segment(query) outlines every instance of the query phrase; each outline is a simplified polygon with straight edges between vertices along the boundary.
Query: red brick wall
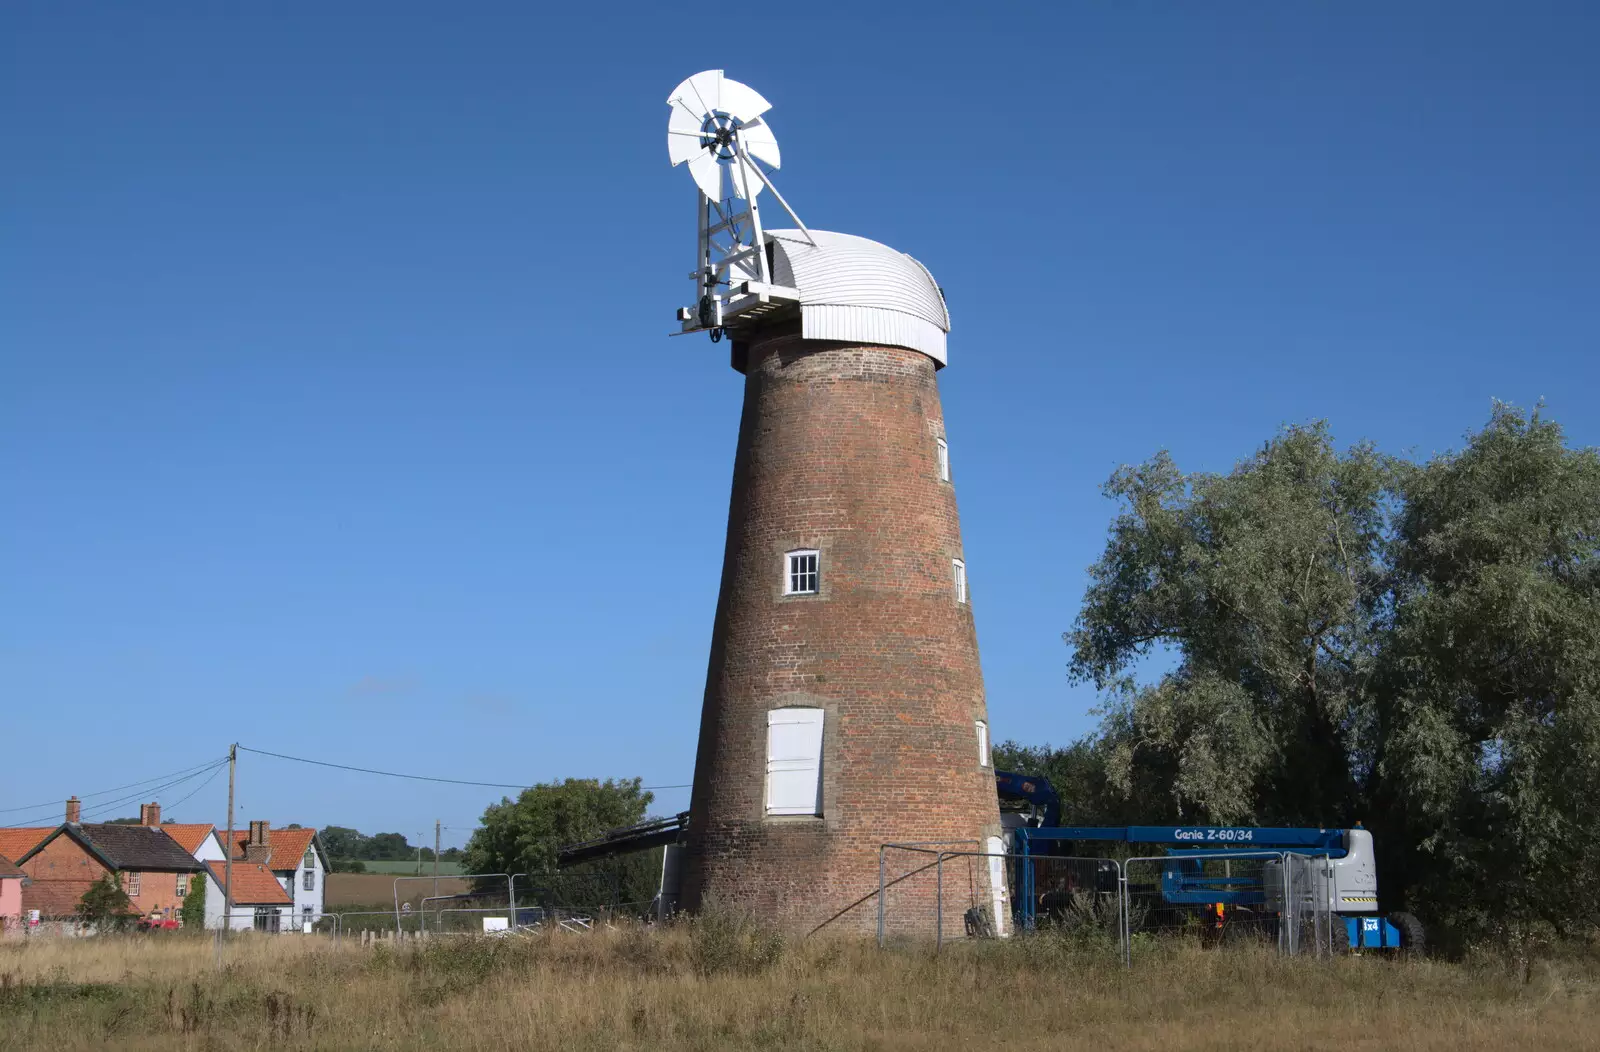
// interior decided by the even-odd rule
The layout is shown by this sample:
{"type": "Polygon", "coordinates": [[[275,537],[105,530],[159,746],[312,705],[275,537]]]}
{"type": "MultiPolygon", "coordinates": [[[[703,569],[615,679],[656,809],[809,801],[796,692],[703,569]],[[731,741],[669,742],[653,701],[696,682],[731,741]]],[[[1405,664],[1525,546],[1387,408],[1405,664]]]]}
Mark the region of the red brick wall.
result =
{"type": "Polygon", "coordinates": [[[20,866],[32,880],[24,890],[24,910],[38,909],[47,917],[69,916],[75,911],[78,900],[91,884],[103,876],[105,869],[89,853],[70,837],[64,834],[56,837],[20,866]]]}
{"type": "MultiPolygon", "coordinates": [[[[823,929],[867,933],[876,927],[879,844],[890,841],[977,840],[1000,832],[993,771],[980,766],[974,721],[987,718],[971,607],[955,601],[951,559],[963,557],[954,487],[938,476],[936,440],[945,434],[933,362],[910,350],[806,341],[788,334],[749,347],[744,407],[737,449],[722,584],[714,628],[696,769],[682,903],[692,910],[712,895],[795,932],[823,929]],[[766,713],[787,705],[815,705],[824,708],[822,818],[765,816],[766,713]],[[783,556],[797,547],[821,551],[821,595],[782,596],[783,556]]],[[[928,932],[934,923],[932,871],[899,886],[890,930],[928,932]]],[[[987,893],[986,869],[973,872],[979,900],[987,893]]]]}

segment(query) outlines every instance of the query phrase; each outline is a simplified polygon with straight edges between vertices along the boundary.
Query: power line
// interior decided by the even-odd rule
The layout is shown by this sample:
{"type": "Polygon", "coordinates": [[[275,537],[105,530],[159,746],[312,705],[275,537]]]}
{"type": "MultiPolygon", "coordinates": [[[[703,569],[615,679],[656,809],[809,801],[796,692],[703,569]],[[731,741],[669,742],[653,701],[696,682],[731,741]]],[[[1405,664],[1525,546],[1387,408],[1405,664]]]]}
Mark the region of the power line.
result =
{"type": "MultiPolygon", "coordinates": [[[[207,761],[201,764],[175,772],[159,775],[137,782],[80,796],[80,800],[86,800],[167,779],[182,774],[203,770],[216,761],[207,761]]],[[[0,814],[35,810],[40,808],[61,806],[61,800],[53,800],[30,805],[8,808],[0,808],[0,814]]]]}
{"type": "Polygon", "coordinates": [[[169,809],[175,809],[202,790],[217,778],[224,768],[226,761],[217,763],[209,777],[193,790],[173,804],[169,805],[169,809]]]}
{"type": "MultiPolygon", "coordinates": [[[[131,794],[98,804],[86,811],[80,810],[79,821],[104,815],[149,794],[155,794],[209,772],[227,762],[224,758],[184,772],[180,772],[178,776],[160,784],[132,783],[143,787],[131,794]]],[[[62,813],[58,806],[49,812],[19,820],[0,828],[26,828],[40,823],[59,824],[62,813]]]]}
{"type": "Polygon", "coordinates": [[[107,803],[97,805],[89,814],[95,817],[101,817],[147,795],[153,795],[163,790],[176,787],[210,772],[214,777],[216,772],[226,765],[228,761],[224,758],[214,762],[210,766],[164,783],[107,803]]]}
{"type": "MultiPolygon", "coordinates": [[[[526,784],[497,783],[394,772],[310,759],[250,748],[242,745],[237,746],[242,751],[291,761],[361,773],[420,781],[490,788],[513,789],[526,789],[532,787],[526,784]]],[[[643,786],[640,789],[653,790],[691,788],[690,784],[643,786]]]]}

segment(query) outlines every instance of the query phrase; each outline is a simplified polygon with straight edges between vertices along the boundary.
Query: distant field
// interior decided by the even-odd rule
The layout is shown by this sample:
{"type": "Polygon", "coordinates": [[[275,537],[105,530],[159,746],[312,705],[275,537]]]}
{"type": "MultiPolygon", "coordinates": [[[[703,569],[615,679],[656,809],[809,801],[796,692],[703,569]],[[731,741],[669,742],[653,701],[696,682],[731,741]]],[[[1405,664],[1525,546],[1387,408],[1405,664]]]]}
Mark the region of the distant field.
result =
{"type": "MultiPolygon", "coordinates": [[[[339,907],[389,904],[394,900],[396,876],[407,876],[411,874],[391,874],[369,873],[362,874],[332,873],[326,877],[326,906],[330,912],[336,912],[339,907]]],[[[434,886],[431,880],[406,880],[399,885],[401,900],[419,906],[421,897],[434,895],[434,886]]],[[[463,894],[470,889],[470,881],[456,877],[439,879],[438,894],[463,894]]]]}
{"type": "MultiPolygon", "coordinates": [[[[366,872],[396,875],[411,875],[419,873],[418,864],[413,860],[398,860],[394,861],[363,861],[366,872]]],[[[454,876],[463,872],[461,865],[456,862],[440,861],[438,871],[441,876],[447,875],[454,876]]],[[[427,861],[421,864],[420,875],[429,876],[433,875],[433,862],[427,861]]]]}

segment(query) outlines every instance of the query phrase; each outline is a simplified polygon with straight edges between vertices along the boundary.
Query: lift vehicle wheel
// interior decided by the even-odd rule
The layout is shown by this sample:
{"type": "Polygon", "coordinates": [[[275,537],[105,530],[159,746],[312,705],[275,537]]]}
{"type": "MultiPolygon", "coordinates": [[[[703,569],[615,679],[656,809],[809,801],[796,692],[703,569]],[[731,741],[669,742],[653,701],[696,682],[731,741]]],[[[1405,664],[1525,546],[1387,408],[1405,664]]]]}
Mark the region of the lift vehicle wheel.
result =
{"type": "Polygon", "coordinates": [[[1426,945],[1423,925],[1415,915],[1409,912],[1397,912],[1389,915],[1387,919],[1400,933],[1400,951],[1408,955],[1422,956],[1425,952],[1426,945]]]}

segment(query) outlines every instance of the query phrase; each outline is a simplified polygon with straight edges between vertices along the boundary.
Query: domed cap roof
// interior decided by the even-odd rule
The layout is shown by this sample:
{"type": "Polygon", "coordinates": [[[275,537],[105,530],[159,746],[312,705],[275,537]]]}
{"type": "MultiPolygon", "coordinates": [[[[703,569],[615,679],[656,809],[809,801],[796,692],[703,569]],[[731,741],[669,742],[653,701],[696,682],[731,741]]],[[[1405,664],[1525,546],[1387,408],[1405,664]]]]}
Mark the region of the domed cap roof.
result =
{"type": "Polygon", "coordinates": [[[773,283],[799,290],[803,338],[868,343],[909,348],[928,355],[940,368],[947,364],[946,337],[951,324],[943,296],[929,271],[913,257],[871,240],[849,234],[812,230],[810,242],[800,230],[769,230],[767,240],[772,250],[773,283]]]}

